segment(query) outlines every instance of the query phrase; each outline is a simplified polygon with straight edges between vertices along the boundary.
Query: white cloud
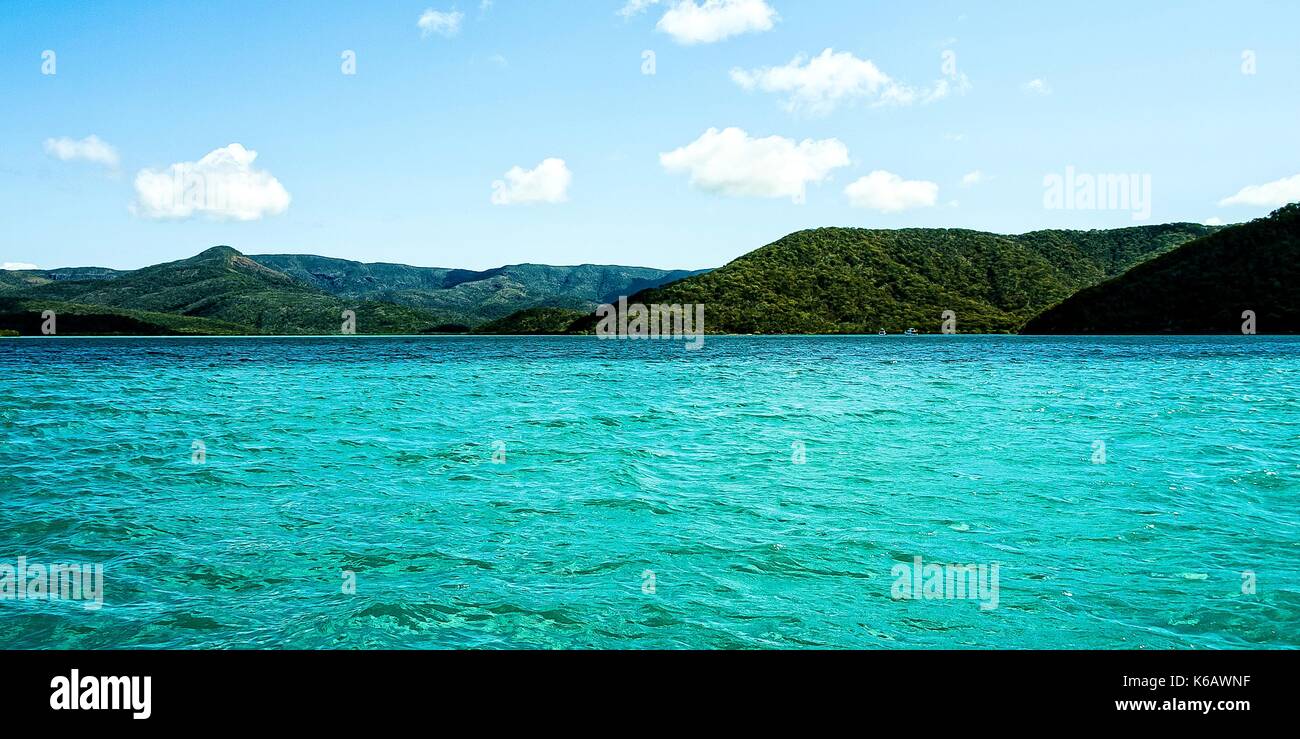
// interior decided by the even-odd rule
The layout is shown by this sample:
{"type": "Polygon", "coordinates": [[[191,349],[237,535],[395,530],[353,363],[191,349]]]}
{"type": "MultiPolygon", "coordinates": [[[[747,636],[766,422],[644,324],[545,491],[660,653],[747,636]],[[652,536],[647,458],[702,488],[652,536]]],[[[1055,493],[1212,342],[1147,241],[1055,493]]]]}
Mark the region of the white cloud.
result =
{"type": "Polygon", "coordinates": [[[1022,86],[1022,90],[1028,93],[1034,94],[1045,95],[1051,94],[1052,89],[1049,83],[1042,79],[1038,78],[1026,82],[1022,86]]]}
{"type": "Polygon", "coordinates": [[[961,184],[966,187],[972,187],[984,183],[988,178],[983,174],[981,170],[975,170],[964,175],[961,181],[961,184]]]}
{"type": "MultiPolygon", "coordinates": [[[[669,34],[678,44],[688,45],[717,42],[733,36],[751,32],[759,32],[771,30],[778,15],[775,9],[763,0],[670,0],[670,6],[658,22],[656,27],[658,31],[669,34]]],[[[619,13],[627,17],[637,14],[656,2],[644,0],[630,0],[619,13]]]]}
{"type": "Polygon", "coordinates": [[[660,156],[661,165],[670,173],[689,173],[691,185],[706,191],[731,196],[774,198],[791,198],[796,204],[805,201],[807,184],[825,181],[833,170],[850,164],[847,147],[837,139],[795,141],[784,137],[751,138],[743,129],[732,127],[721,131],[712,127],[694,142],[660,156]]]}
{"type": "Polygon", "coordinates": [[[815,114],[827,114],[843,101],[861,98],[873,99],[876,104],[909,104],[915,100],[917,93],[894,81],[871,61],[858,58],[849,52],[836,53],[828,47],[819,55],[810,60],[799,54],[788,65],[751,70],[735,69],[731,71],[731,79],[744,89],[787,94],[786,106],[790,111],[807,110],[815,114]]]}
{"type": "Polygon", "coordinates": [[[747,70],[735,67],[730,74],[732,80],[742,88],[786,95],[785,107],[792,112],[806,111],[816,115],[828,114],[842,103],[857,100],[869,100],[874,105],[910,105],[917,102],[933,102],[947,97],[955,92],[964,94],[971,86],[966,74],[955,72],[936,81],[931,88],[918,90],[898,82],[885,73],[870,60],[859,58],[850,52],[838,52],[829,47],[811,60],[801,53],[784,66],[747,70]]]}
{"type": "Polygon", "coordinates": [[[505,180],[497,180],[492,183],[493,192],[491,198],[492,203],[498,205],[545,203],[562,203],[568,199],[567,192],[572,180],[572,173],[562,158],[546,158],[534,169],[528,171],[516,165],[504,175],[505,180]]]}
{"type": "Polygon", "coordinates": [[[1300,174],[1284,178],[1260,185],[1253,185],[1242,188],[1239,192],[1232,196],[1222,199],[1217,205],[1222,206],[1244,205],[1262,207],[1279,207],[1292,202],[1300,201],[1300,174]]]}
{"type": "Polygon", "coordinates": [[[85,161],[95,163],[114,168],[118,166],[120,159],[119,155],[115,148],[93,134],[79,140],[75,140],[67,137],[45,139],[44,144],[45,151],[50,155],[63,161],[85,161]]]}
{"type": "Polygon", "coordinates": [[[252,165],[258,154],[236,142],[208,153],[196,162],[178,162],[163,170],[144,169],[137,174],[134,182],[137,198],[131,209],[138,215],[154,219],[183,219],[202,214],[214,219],[249,221],[283,213],[289,206],[291,197],[278,180],[267,171],[254,169],[252,165]]]}
{"type": "Polygon", "coordinates": [[[422,37],[427,37],[432,34],[436,34],[446,37],[454,36],[460,31],[464,14],[456,10],[445,12],[426,9],[417,21],[417,26],[421,29],[422,37]]]}
{"type": "Polygon", "coordinates": [[[881,170],[877,170],[849,185],[844,191],[853,207],[872,209],[887,213],[900,211],[912,208],[934,206],[937,200],[939,188],[936,183],[927,181],[908,181],[895,174],[881,170]]]}
{"type": "Polygon", "coordinates": [[[1216,217],[1212,217],[1207,219],[1203,222],[1203,225],[1210,226],[1221,226],[1226,224],[1223,219],[1216,217]]]}
{"type": "Polygon", "coordinates": [[[21,270],[39,270],[40,268],[35,264],[19,262],[4,262],[0,264],[0,270],[12,271],[21,270]]]}

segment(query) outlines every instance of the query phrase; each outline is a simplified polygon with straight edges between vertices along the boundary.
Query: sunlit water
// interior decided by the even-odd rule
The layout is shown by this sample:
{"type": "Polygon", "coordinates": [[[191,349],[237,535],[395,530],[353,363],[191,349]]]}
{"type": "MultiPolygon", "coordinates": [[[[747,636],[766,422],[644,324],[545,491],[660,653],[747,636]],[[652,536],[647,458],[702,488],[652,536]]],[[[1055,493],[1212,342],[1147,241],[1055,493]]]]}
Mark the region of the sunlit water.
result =
{"type": "Polygon", "coordinates": [[[686,352],[680,343],[608,341],[585,338],[30,339],[0,341],[0,561],[102,563],[105,601],[98,611],[70,601],[0,600],[0,647],[794,648],[1171,648],[1297,647],[1300,640],[1300,338],[896,337],[710,337],[703,351],[686,352]],[[925,562],[999,565],[997,609],[969,599],[894,600],[894,566],[920,556],[925,562]]]}

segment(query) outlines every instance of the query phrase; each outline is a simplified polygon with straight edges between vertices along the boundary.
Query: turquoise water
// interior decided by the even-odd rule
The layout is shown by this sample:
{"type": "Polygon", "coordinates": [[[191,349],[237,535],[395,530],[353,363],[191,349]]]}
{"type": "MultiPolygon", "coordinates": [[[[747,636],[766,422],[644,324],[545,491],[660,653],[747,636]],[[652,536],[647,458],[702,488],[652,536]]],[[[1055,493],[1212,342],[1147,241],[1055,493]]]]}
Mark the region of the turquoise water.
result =
{"type": "Polygon", "coordinates": [[[700,353],[670,343],[601,341],[591,338],[345,338],[309,339],[39,339],[0,341],[0,561],[100,563],[104,568],[104,607],[49,600],[0,600],[0,647],[591,648],[1043,648],[1300,647],[1300,338],[710,337],[700,353]],[[999,565],[997,608],[969,599],[895,600],[893,568],[920,556],[927,563],[999,565]],[[1243,572],[1253,573],[1255,593],[1243,593],[1243,572]],[[195,440],[207,450],[201,465],[191,457],[195,440]]]}

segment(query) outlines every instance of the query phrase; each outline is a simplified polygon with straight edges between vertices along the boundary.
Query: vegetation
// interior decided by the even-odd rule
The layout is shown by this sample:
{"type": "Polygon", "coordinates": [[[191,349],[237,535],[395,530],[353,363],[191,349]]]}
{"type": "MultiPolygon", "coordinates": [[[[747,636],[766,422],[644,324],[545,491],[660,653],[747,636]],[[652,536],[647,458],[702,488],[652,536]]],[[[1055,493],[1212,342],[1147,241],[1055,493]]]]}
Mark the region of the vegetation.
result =
{"type": "Polygon", "coordinates": [[[640,290],[699,273],[635,267],[587,265],[569,267],[528,264],[514,265],[483,271],[415,267],[382,263],[372,264],[308,255],[270,255],[249,257],[257,263],[287,275],[302,284],[344,299],[387,302],[433,313],[469,326],[477,326],[527,308],[550,307],[590,311],[600,304],[640,290]]]}
{"type": "MultiPolygon", "coordinates": [[[[1040,231],[1014,237],[960,229],[879,230],[826,228],[798,232],[748,254],[712,272],[637,293],[628,302],[648,304],[704,303],[707,328],[710,333],[873,333],[882,328],[893,333],[913,327],[922,332],[938,332],[944,311],[955,311],[960,332],[1013,332],[1041,309],[1141,261],[1213,232],[1215,228],[1192,224],[1171,224],[1101,231],[1040,231]]],[[[586,328],[590,318],[574,327],[586,328]]]]}
{"type": "Polygon", "coordinates": [[[357,333],[402,334],[466,333],[474,327],[531,308],[569,309],[581,315],[606,299],[698,273],[633,267],[586,265],[574,267],[519,265],[484,271],[413,267],[395,264],[369,264],[309,255],[246,256],[227,246],[215,246],[192,258],[125,272],[95,267],[0,272],[0,327],[39,335],[41,311],[52,309],[59,313],[59,334],[332,334],[341,332],[345,310],[355,311],[357,333]]]}
{"type": "Polygon", "coordinates": [[[246,256],[229,247],[214,247],[194,257],[130,272],[88,268],[0,273],[0,328],[38,334],[42,309],[59,312],[59,333],[170,333],[339,334],[345,311],[355,311],[357,333],[449,333],[544,334],[588,332],[596,325],[592,309],[632,292],[629,303],[704,304],[710,333],[861,333],[939,330],[946,310],[955,312],[958,332],[1014,332],[1049,306],[1061,304],[1030,324],[1036,332],[1224,330],[1233,311],[1257,310],[1263,331],[1300,325],[1279,294],[1294,276],[1294,206],[1250,225],[1226,230],[1189,223],[1089,231],[1048,230],[1013,236],[958,229],[881,230],[825,228],[797,232],[710,272],[675,272],[631,267],[516,265],[481,272],[357,262],[305,255],[246,256]],[[1154,321],[1151,312],[1165,310],[1155,298],[1179,301],[1195,319],[1154,321]],[[1194,310],[1205,294],[1223,297],[1215,312],[1194,310]],[[1121,312],[1130,310],[1130,324],[1118,320],[1121,312]]]}
{"type": "Polygon", "coordinates": [[[470,327],[463,324],[452,323],[438,325],[422,331],[423,334],[462,334],[471,332],[470,327]]]}
{"type": "Polygon", "coordinates": [[[55,327],[58,335],[235,335],[248,333],[248,328],[234,324],[187,316],[54,301],[24,300],[0,298],[0,335],[7,331],[17,335],[42,335],[43,311],[51,310],[55,312],[55,327]]]}
{"type": "Polygon", "coordinates": [[[108,279],[75,279],[44,282],[10,295],[5,326],[27,333],[39,333],[40,312],[50,308],[58,313],[58,333],[154,333],[333,334],[341,332],[344,310],[355,311],[357,333],[415,333],[447,322],[439,317],[420,310],[375,301],[349,302],[302,284],[284,274],[261,265],[227,246],[211,248],[192,258],[123,273],[108,279]]]}
{"type": "Polygon", "coordinates": [[[1022,334],[1241,334],[1244,311],[1254,311],[1258,333],[1300,333],[1300,308],[1295,291],[1300,282],[1300,204],[1290,204],[1264,218],[1217,232],[1138,266],[1119,277],[1080,292],[1029,321],[1022,334]]]}
{"type": "Polygon", "coordinates": [[[116,270],[96,267],[75,267],[46,270],[0,270],[0,296],[17,294],[29,288],[63,280],[88,280],[111,279],[125,273],[116,270]]]}
{"type": "Polygon", "coordinates": [[[569,334],[575,322],[584,318],[589,314],[583,311],[560,308],[530,308],[489,323],[477,329],[477,333],[520,335],[569,334]]]}

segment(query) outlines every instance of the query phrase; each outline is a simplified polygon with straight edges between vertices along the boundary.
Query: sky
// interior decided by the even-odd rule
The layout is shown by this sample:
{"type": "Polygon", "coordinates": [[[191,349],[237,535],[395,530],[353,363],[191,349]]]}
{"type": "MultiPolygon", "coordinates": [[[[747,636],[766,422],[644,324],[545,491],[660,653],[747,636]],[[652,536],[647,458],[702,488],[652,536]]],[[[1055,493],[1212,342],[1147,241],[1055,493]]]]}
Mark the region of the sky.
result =
{"type": "Polygon", "coordinates": [[[0,267],[102,266],[127,269],[188,257],[219,243],[250,253],[308,253],[359,260],[477,269],[517,263],[616,264],[689,269],[716,267],[794,231],[815,227],[955,227],[1014,233],[1044,228],[1109,228],[1178,221],[1234,224],[1300,198],[1300,2],[1277,1],[887,2],[861,0],[429,0],[418,2],[37,2],[0,0],[0,267]]]}

